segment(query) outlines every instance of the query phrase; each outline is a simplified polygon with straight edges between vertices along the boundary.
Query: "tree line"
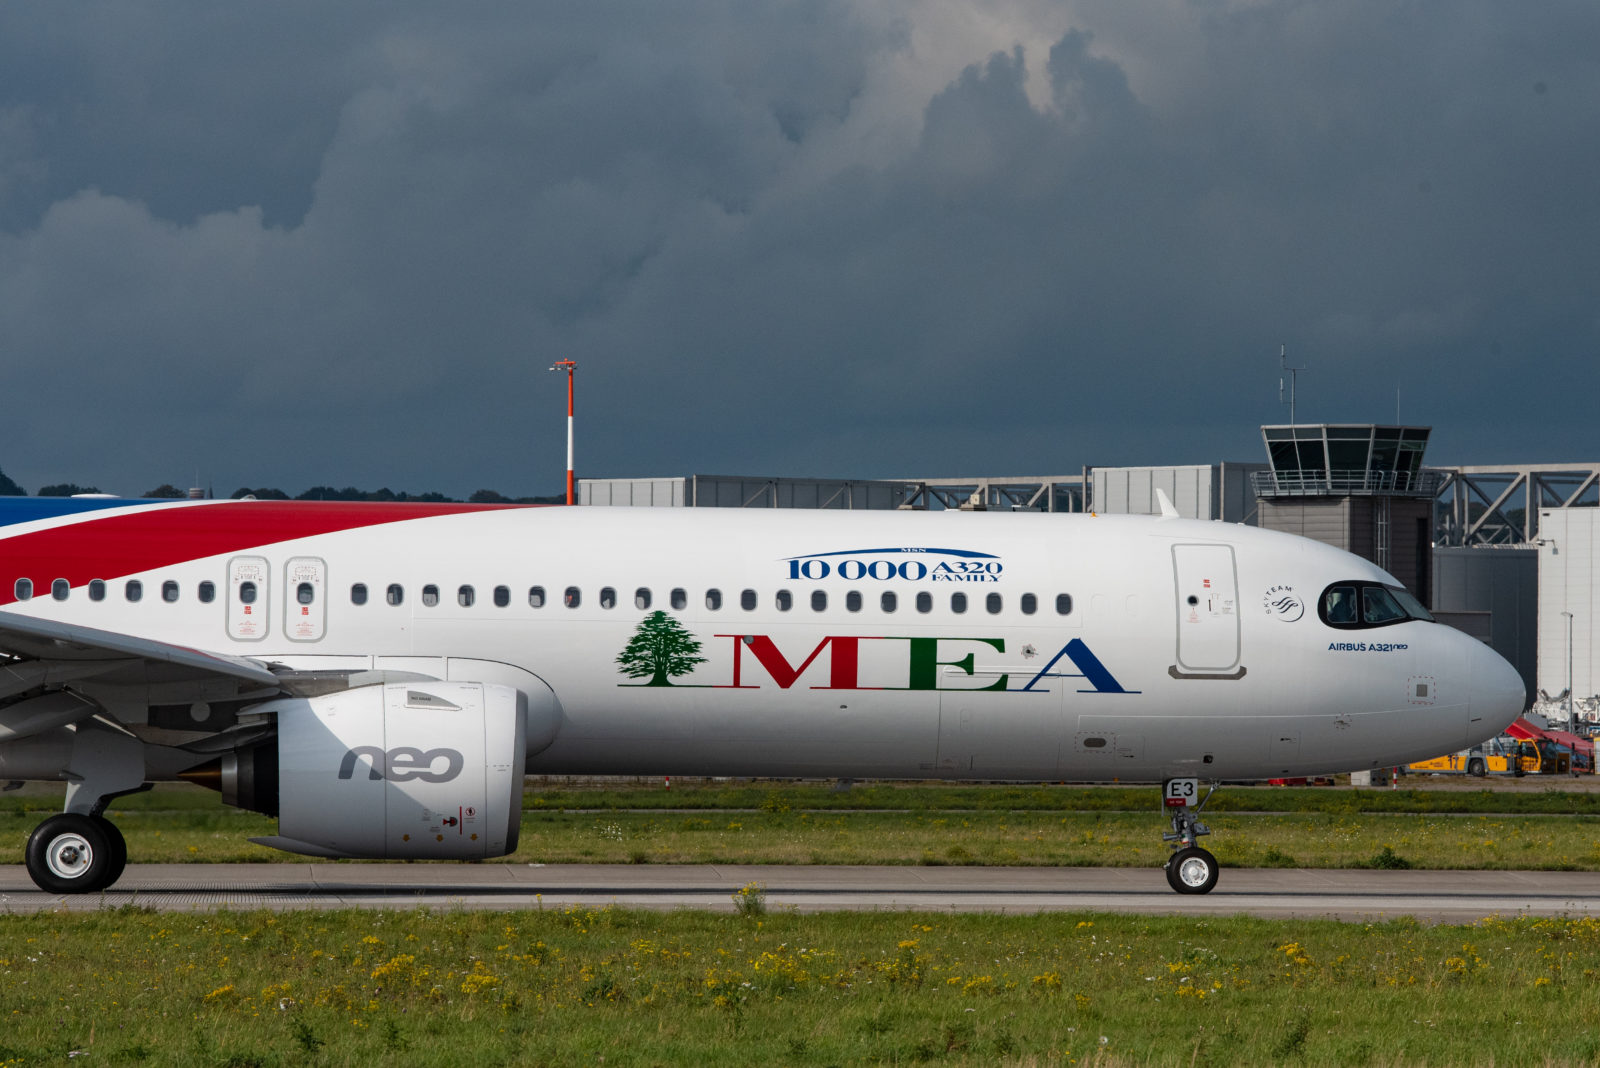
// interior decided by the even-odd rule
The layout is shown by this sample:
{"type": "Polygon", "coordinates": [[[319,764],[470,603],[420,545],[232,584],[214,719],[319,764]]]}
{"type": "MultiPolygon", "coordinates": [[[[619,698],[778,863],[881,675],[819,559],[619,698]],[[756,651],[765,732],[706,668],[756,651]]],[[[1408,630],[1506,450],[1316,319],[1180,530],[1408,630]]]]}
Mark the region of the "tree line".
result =
{"type": "MultiPolygon", "coordinates": [[[[250,498],[278,500],[416,502],[461,503],[460,499],[433,492],[415,494],[383,488],[376,490],[363,490],[353,487],[338,488],[321,484],[294,496],[276,488],[257,488],[241,487],[231,494],[232,499],[250,498]]],[[[502,504],[547,504],[564,503],[565,495],[518,497],[509,497],[491,489],[480,489],[465,499],[469,503],[502,504]]],[[[97,488],[69,483],[41,486],[36,497],[65,497],[102,492],[97,488]]],[[[182,499],[188,496],[187,491],[165,483],[141,495],[145,499],[182,499]]],[[[28,496],[27,491],[0,470],[0,496],[28,496]]]]}

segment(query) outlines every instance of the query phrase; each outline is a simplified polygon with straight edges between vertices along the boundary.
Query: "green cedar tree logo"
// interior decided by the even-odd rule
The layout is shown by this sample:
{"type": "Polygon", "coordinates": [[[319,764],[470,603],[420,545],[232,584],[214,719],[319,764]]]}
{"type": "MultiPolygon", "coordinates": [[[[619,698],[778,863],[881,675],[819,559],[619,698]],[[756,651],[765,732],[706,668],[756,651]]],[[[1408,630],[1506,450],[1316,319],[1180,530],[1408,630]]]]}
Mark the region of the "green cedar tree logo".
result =
{"type": "Polygon", "coordinates": [[[701,643],[675,619],[659,609],[646,616],[616,661],[623,673],[631,678],[648,679],[644,686],[671,686],[670,677],[684,675],[707,660],[699,654],[701,643]]]}

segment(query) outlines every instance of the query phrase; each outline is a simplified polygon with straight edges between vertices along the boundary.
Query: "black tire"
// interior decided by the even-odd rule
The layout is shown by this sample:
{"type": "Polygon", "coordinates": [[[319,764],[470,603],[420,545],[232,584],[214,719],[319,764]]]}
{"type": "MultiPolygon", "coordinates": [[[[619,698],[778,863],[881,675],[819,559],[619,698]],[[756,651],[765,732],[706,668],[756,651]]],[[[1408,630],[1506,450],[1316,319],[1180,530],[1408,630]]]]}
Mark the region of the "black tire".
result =
{"type": "Polygon", "coordinates": [[[107,839],[110,855],[106,873],[102,877],[99,885],[94,889],[105,889],[114,885],[123,873],[127,862],[127,848],[125,838],[115,824],[103,816],[95,817],[107,839]]]}
{"type": "Polygon", "coordinates": [[[100,819],[74,813],[64,813],[49,818],[38,826],[29,839],[25,854],[28,873],[37,886],[46,892],[68,894],[93,892],[103,888],[103,881],[115,853],[100,819]]]}
{"type": "Polygon", "coordinates": [[[1165,865],[1167,879],[1172,889],[1181,894],[1204,894],[1210,892],[1218,881],[1219,867],[1215,857],[1203,848],[1191,846],[1175,851],[1165,865]]]}
{"type": "Polygon", "coordinates": [[[1471,777],[1485,778],[1487,773],[1485,760],[1479,757],[1473,757],[1469,759],[1467,766],[1467,772],[1471,777]]]}

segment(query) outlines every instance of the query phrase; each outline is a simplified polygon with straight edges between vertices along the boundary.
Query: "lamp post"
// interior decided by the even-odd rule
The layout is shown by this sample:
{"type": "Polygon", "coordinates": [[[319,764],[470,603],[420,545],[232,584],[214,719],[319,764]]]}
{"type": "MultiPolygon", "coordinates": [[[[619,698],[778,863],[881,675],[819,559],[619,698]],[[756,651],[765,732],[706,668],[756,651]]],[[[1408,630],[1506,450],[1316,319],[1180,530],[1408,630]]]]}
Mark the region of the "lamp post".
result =
{"type": "Polygon", "coordinates": [[[1573,678],[1573,638],[1574,612],[1564,611],[1560,614],[1566,618],[1567,636],[1567,709],[1568,717],[1566,729],[1572,730],[1576,727],[1574,707],[1573,678]]]}
{"type": "Polygon", "coordinates": [[[569,359],[559,361],[548,369],[552,372],[565,370],[568,379],[567,404],[567,460],[566,483],[566,504],[570,506],[575,504],[574,453],[574,375],[576,362],[569,359]]]}

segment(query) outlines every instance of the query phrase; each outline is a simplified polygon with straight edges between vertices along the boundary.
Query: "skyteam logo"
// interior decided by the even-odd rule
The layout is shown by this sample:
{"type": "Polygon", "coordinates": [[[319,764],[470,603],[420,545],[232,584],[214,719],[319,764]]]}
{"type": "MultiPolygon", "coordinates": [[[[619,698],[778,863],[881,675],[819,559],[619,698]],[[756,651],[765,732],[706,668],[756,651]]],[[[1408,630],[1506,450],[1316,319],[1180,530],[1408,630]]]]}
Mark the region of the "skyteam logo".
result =
{"type": "Polygon", "coordinates": [[[1275,585],[1267,590],[1263,596],[1262,602],[1265,613],[1285,622],[1296,622],[1304,615],[1305,604],[1290,585],[1275,585]]]}
{"type": "Polygon", "coordinates": [[[790,581],[819,580],[834,576],[852,581],[869,579],[944,582],[996,582],[1005,568],[997,555],[970,550],[930,547],[889,547],[815,553],[785,559],[790,581]]]}

